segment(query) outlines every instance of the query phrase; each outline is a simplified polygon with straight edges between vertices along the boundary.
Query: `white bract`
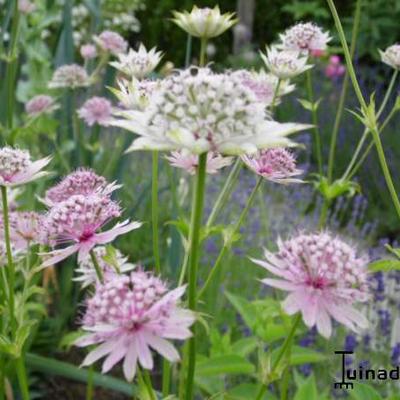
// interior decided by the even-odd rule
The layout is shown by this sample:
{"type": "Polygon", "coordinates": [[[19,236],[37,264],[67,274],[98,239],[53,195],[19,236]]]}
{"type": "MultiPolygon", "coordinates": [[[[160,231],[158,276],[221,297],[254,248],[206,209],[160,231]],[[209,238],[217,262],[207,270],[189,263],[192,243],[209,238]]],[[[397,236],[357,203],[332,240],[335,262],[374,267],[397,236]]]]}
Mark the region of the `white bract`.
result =
{"type": "Polygon", "coordinates": [[[280,123],[270,120],[265,110],[265,105],[250,88],[243,84],[241,77],[235,73],[213,73],[210,69],[193,67],[168,77],[160,83],[160,88],[150,97],[148,106],[142,111],[129,110],[117,112],[117,118],[112,124],[129,130],[138,134],[139,138],[135,139],[129,150],[180,150],[185,149],[194,154],[199,154],[210,151],[217,152],[224,155],[235,155],[254,152],[264,148],[293,146],[294,144],[287,136],[292,133],[308,128],[308,125],[293,123],[280,123]]]}

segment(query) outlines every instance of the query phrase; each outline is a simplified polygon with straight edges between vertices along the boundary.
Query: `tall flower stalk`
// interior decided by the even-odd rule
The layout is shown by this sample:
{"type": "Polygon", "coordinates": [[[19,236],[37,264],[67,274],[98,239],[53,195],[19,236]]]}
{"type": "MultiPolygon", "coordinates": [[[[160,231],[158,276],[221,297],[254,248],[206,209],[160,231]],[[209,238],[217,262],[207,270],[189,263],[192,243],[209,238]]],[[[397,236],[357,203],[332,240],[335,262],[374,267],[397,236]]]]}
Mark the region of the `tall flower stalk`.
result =
{"type": "MultiPolygon", "coordinates": [[[[201,224],[203,213],[206,173],[207,153],[204,153],[199,156],[199,162],[194,193],[193,194],[192,215],[191,220],[189,242],[190,247],[189,270],[188,279],[189,283],[188,288],[188,302],[189,308],[195,312],[197,309],[197,274],[200,251],[200,236],[201,224]]],[[[193,399],[194,387],[195,360],[196,356],[196,327],[194,324],[193,331],[193,337],[189,340],[188,349],[188,357],[186,387],[185,399],[189,400],[193,399]]]]}
{"type": "Polygon", "coordinates": [[[153,246],[153,251],[156,271],[159,275],[161,273],[161,269],[159,249],[159,244],[158,221],[158,151],[153,151],[152,156],[152,218],[152,224],[153,246]]]}

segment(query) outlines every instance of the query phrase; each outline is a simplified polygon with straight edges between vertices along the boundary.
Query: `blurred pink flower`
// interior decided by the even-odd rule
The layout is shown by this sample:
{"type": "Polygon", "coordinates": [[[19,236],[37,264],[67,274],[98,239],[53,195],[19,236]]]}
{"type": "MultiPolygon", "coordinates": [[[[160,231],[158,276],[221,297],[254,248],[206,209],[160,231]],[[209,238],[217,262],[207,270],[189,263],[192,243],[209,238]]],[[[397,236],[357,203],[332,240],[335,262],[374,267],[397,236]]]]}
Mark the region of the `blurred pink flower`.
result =
{"type": "MultiPolygon", "coordinates": [[[[10,236],[13,246],[18,250],[25,250],[32,244],[45,244],[47,239],[44,224],[44,216],[36,212],[21,212],[18,211],[10,213],[10,236]]],[[[2,227],[2,233],[4,230],[2,227]]]]}
{"type": "MultiPolygon", "coordinates": [[[[170,156],[164,157],[169,161],[172,166],[186,170],[189,174],[193,175],[197,172],[198,162],[199,156],[194,154],[188,153],[181,151],[174,151],[170,153],[170,156]]],[[[230,166],[234,158],[230,157],[224,157],[217,153],[208,152],[207,157],[206,173],[210,174],[215,174],[221,169],[226,166],[230,166]]]]}
{"type": "Polygon", "coordinates": [[[285,311],[290,315],[301,312],[305,324],[309,327],[316,326],[322,336],[329,338],[332,332],[332,318],[355,331],[366,328],[369,324],[364,315],[352,306],[357,302],[366,302],[369,297],[369,289],[367,279],[367,258],[358,256],[355,249],[327,232],[311,234],[301,234],[284,242],[278,240],[278,252],[273,254],[265,250],[265,260],[251,260],[277,276],[281,279],[265,279],[261,281],[269,286],[288,291],[289,294],[282,304],[285,311]]]}
{"type": "Polygon", "coordinates": [[[85,69],[77,64],[71,64],[67,65],[63,65],[56,69],[53,75],[51,80],[48,85],[49,88],[54,89],[64,88],[75,89],[79,87],[84,87],[90,85],[90,80],[85,69]]]}
{"type": "Polygon", "coordinates": [[[124,40],[122,36],[117,33],[113,31],[104,31],[98,36],[94,36],[94,40],[99,46],[103,51],[107,51],[115,55],[126,52],[128,47],[128,43],[124,40]]]}
{"type": "Polygon", "coordinates": [[[110,121],[112,117],[112,106],[111,102],[107,99],[102,97],[92,97],[85,102],[81,108],[77,111],[80,118],[84,120],[88,126],[93,126],[94,124],[98,124],[102,126],[108,126],[110,121]]]}
{"type": "Polygon", "coordinates": [[[329,59],[329,63],[325,68],[325,75],[329,78],[334,79],[344,75],[344,74],[346,70],[345,66],[341,63],[340,57],[336,55],[332,55],[329,59]]]}
{"type": "Polygon", "coordinates": [[[192,335],[189,327],[194,323],[195,319],[193,312],[180,307],[179,301],[185,290],[184,286],[168,292],[166,285],[157,277],[143,271],[138,271],[125,275],[115,276],[103,284],[97,284],[95,294],[87,300],[85,313],[82,320],[82,328],[89,333],[77,340],[76,345],[82,347],[97,345],[99,346],[90,352],[81,364],[85,366],[90,365],[105,356],[101,372],[106,373],[115,365],[123,359],[122,365],[124,376],[128,381],[132,381],[135,375],[138,362],[143,368],[151,370],[153,366],[153,359],[150,348],[154,350],[171,362],[179,361],[180,357],[178,352],[168,339],[185,340],[192,335]]]}
{"type": "Polygon", "coordinates": [[[107,196],[96,194],[90,195],[73,195],[69,199],[56,204],[55,206],[51,208],[46,217],[46,227],[50,241],[53,245],[62,244],[72,244],[69,246],[61,249],[57,249],[45,254],[50,257],[42,264],[44,267],[52,265],[61,261],[74,253],[78,252],[78,262],[84,260],[95,246],[112,242],[118,236],[140,227],[142,223],[126,220],[117,224],[112,228],[103,232],[98,231],[111,220],[121,215],[121,210],[118,204],[112,200],[107,196]]]}
{"type": "Polygon", "coordinates": [[[96,45],[90,44],[84,44],[86,45],[82,45],[80,49],[80,53],[83,59],[88,60],[90,60],[96,58],[97,54],[97,50],[95,46],[96,45]]]}
{"type": "Polygon", "coordinates": [[[241,157],[244,163],[257,174],[268,180],[278,183],[300,183],[303,181],[292,177],[302,174],[300,173],[304,172],[296,168],[296,161],[293,155],[287,150],[283,148],[277,148],[273,149],[263,150],[253,155],[245,155],[241,157]]]}
{"type": "Polygon", "coordinates": [[[71,196],[79,194],[84,195],[89,195],[93,194],[106,195],[121,187],[114,182],[109,184],[105,178],[96,174],[92,169],[80,168],[75,171],[64,178],[57,184],[48,190],[46,192],[43,202],[50,207],[58,203],[69,199],[71,196]]]}
{"type": "Polygon", "coordinates": [[[32,162],[28,151],[18,149],[6,146],[7,147],[0,148],[0,186],[4,186],[11,187],[21,185],[30,182],[46,175],[47,175],[47,172],[41,171],[45,166],[49,164],[51,157],[48,157],[32,162]]]}
{"type": "Polygon", "coordinates": [[[25,110],[28,115],[35,116],[44,113],[50,113],[57,109],[58,107],[53,97],[46,95],[37,95],[27,102],[25,106],[25,110]]]}

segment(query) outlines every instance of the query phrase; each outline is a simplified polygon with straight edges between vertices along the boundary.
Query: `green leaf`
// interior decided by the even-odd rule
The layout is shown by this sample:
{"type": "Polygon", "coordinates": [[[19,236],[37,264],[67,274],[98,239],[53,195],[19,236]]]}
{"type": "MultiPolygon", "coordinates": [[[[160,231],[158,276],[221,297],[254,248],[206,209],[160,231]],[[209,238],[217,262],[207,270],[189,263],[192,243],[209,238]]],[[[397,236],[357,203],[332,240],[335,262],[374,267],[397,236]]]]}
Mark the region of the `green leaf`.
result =
{"type": "Polygon", "coordinates": [[[368,270],[373,273],[376,272],[382,271],[383,272],[387,272],[395,270],[400,270],[400,261],[398,260],[392,260],[388,259],[386,260],[380,260],[373,262],[368,265],[368,270]]]}
{"type": "Polygon", "coordinates": [[[382,400],[382,398],[379,394],[372,386],[365,384],[360,383],[356,383],[354,386],[353,390],[350,390],[349,393],[350,397],[355,400],[382,400]]]}
{"type": "Polygon", "coordinates": [[[237,355],[233,354],[231,355],[226,355],[214,357],[208,359],[204,361],[199,362],[196,367],[196,374],[199,376],[211,376],[229,374],[252,374],[255,370],[254,365],[252,364],[244,358],[237,355]]]}
{"type": "MultiPolygon", "coordinates": [[[[321,353],[311,349],[298,346],[293,346],[291,352],[290,365],[294,366],[309,363],[316,363],[326,361],[328,357],[321,353]]],[[[272,353],[272,359],[273,361],[277,356],[281,348],[276,348],[272,353]]]]}
{"type": "MultiPolygon", "coordinates": [[[[259,392],[260,385],[256,384],[247,383],[243,383],[235,387],[228,391],[227,395],[225,397],[226,400],[254,400],[259,392]]],[[[276,400],[276,397],[272,393],[268,393],[262,398],[265,399],[272,400],[276,400]]]]}
{"type": "Polygon", "coordinates": [[[232,345],[232,352],[239,355],[244,357],[248,355],[253,352],[256,348],[258,344],[257,339],[254,337],[246,337],[248,338],[243,338],[239,340],[232,345]]]}
{"type": "Polygon", "coordinates": [[[388,250],[398,258],[400,259],[400,248],[394,248],[392,247],[388,244],[385,245],[385,246],[387,250],[388,250]]]}
{"type": "Polygon", "coordinates": [[[298,101],[303,107],[305,109],[312,112],[317,111],[320,103],[322,99],[320,99],[316,101],[313,103],[305,99],[298,99],[298,101]]]}
{"type": "Polygon", "coordinates": [[[315,380],[314,375],[311,375],[298,389],[295,395],[294,400],[318,400],[319,398],[318,394],[315,380]]]}
{"type": "Polygon", "coordinates": [[[250,329],[254,328],[256,320],[256,314],[254,305],[243,298],[239,296],[234,295],[228,292],[224,292],[226,296],[230,302],[241,316],[246,324],[250,329]]]}

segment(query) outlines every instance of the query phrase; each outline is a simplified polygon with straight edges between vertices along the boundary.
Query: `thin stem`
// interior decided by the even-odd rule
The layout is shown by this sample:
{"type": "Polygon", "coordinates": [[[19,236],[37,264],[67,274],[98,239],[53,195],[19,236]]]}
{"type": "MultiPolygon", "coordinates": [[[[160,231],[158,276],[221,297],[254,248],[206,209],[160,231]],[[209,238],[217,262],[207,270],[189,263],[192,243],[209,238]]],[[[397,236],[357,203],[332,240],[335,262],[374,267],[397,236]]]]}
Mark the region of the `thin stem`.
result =
{"type": "MultiPolygon", "coordinates": [[[[368,115],[368,108],[365,100],[362,94],[355,72],[352,62],[350,53],[346,41],[344,32],[336,9],[333,0],[326,0],[329,6],[335,22],[346,59],[347,66],[355,92],[361,106],[364,115],[368,115]]],[[[397,213],[400,219],[400,202],[395,189],[387,163],[382,145],[376,125],[374,122],[374,126],[371,126],[371,131],[377,150],[380,163],[391,198],[397,213]]]]}
{"type": "MultiPolygon", "coordinates": [[[[359,169],[365,160],[374,145],[374,141],[372,140],[367,147],[360,159],[354,167],[352,171],[348,174],[347,179],[352,179],[352,178],[356,173],[359,169]]],[[[379,134],[382,134],[387,125],[393,117],[397,112],[399,110],[394,107],[386,118],[385,120],[379,128],[379,134]]]]}
{"type": "Polygon", "coordinates": [[[191,60],[192,42],[192,36],[189,34],[188,33],[187,39],[185,57],[185,68],[187,68],[190,64],[191,60]]]}
{"type": "MultiPolygon", "coordinates": [[[[188,298],[188,303],[189,307],[192,311],[196,311],[197,307],[197,274],[200,251],[200,234],[204,203],[206,171],[207,153],[204,153],[199,156],[199,160],[196,181],[195,190],[193,194],[193,203],[189,238],[190,248],[189,275],[188,298]]],[[[186,387],[186,392],[185,396],[186,400],[190,400],[193,398],[194,386],[194,379],[196,356],[196,328],[194,325],[193,330],[193,335],[188,344],[188,361],[186,387]]]]}
{"type": "Polygon", "coordinates": [[[328,199],[324,198],[321,210],[321,212],[318,225],[319,229],[322,229],[326,225],[328,214],[330,203],[330,202],[328,199]]]}
{"type": "Polygon", "coordinates": [[[201,42],[200,55],[199,65],[200,67],[204,67],[206,63],[206,54],[207,42],[207,38],[203,38],[205,37],[201,38],[201,42]]]}
{"type": "Polygon", "coordinates": [[[103,273],[97,259],[96,254],[95,254],[93,249],[91,250],[90,251],[90,256],[93,264],[95,268],[96,274],[100,282],[101,283],[102,283],[103,285],[104,281],[103,273]]]}
{"type": "Polygon", "coordinates": [[[226,202],[233,189],[233,186],[237,179],[242,166],[240,156],[236,160],[234,165],[231,170],[219,195],[209,216],[206,225],[207,227],[211,227],[215,221],[216,218],[219,212],[226,202]]]}
{"type": "MultiPolygon", "coordinates": [[[[336,147],[337,137],[343,113],[345,101],[348,89],[349,83],[349,74],[347,69],[344,78],[340,97],[337,111],[331,136],[330,148],[329,152],[328,167],[327,174],[328,182],[331,182],[333,175],[333,163],[334,165],[336,147]]],[[[357,0],[352,32],[351,44],[350,51],[352,59],[354,56],[359,29],[361,12],[361,8],[362,0],[357,0]]]]}
{"type": "Polygon", "coordinates": [[[8,269],[8,280],[9,292],[8,301],[11,325],[12,337],[15,337],[16,327],[14,299],[15,277],[15,265],[14,265],[11,247],[9,220],[8,202],[7,195],[7,189],[5,186],[1,186],[3,213],[4,233],[4,237],[6,246],[8,269]]]}
{"type": "Polygon", "coordinates": [[[278,97],[279,91],[281,84],[281,78],[278,78],[278,81],[274,91],[273,97],[272,99],[270,108],[272,116],[274,114],[275,104],[278,97]]]}
{"type": "Polygon", "coordinates": [[[92,364],[88,369],[88,378],[86,388],[86,400],[93,400],[94,390],[93,379],[94,373],[94,369],[92,364]]]}
{"type": "Polygon", "coordinates": [[[152,224],[153,246],[153,252],[155,261],[155,265],[156,273],[159,274],[161,273],[161,269],[159,249],[159,244],[158,221],[158,152],[153,150],[152,157],[152,224]]]}
{"type": "Polygon", "coordinates": [[[264,396],[268,388],[267,385],[263,384],[262,384],[257,395],[255,400],[261,400],[264,396]]]}
{"type": "Polygon", "coordinates": [[[22,397],[23,400],[29,400],[30,398],[29,389],[28,385],[24,359],[22,355],[16,360],[16,369],[22,397]]]}
{"type": "Polygon", "coordinates": [[[148,370],[144,369],[143,370],[143,374],[144,382],[151,400],[157,400],[152,385],[150,376],[148,370]]]}
{"type": "Polygon", "coordinates": [[[217,273],[219,269],[224,256],[232,243],[233,238],[239,230],[251,207],[253,203],[256,194],[264,178],[259,177],[256,184],[253,189],[250,195],[244,208],[241,213],[239,218],[232,230],[228,239],[226,239],[224,244],[209,275],[206,280],[204,285],[199,292],[198,299],[206,292],[217,273]]]}
{"type": "MultiPolygon", "coordinates": [[[[352,158],[346,169],[345,173],[343,174],[342,179],[347,179],[349,175],[351,170],[354,166],[357,159],[360,153],[369,133],[369,129],[365,128],[362,136],[355,150],[352,158]]],[[[391,81],[386,92],[385,96],[379,109],[377,113],[376,118],[378,120],[384,110],[390,96],[393,90],[396,79],[398,75],[398,71],[397,70],[393,73],[391,81]]]]}
{"type": "Polygon", "coordinates": [[[71,94],[72,104],[72,118],[73,136],[75,144],[75,150],[76,164],[72,163],[74,165],[80,166],[81,162],[81,147],[83,147],[81,141],[80,126],[80,122],[78,118],[77,109],[77,98],[76,91],[72,90],[71,94]]]}
{"type": "Polygon", "coordinates": [[[314,155],[317,159],[318,169],[319,174],[322,175],[322,162],[321,145],[319,129],[318,124],[318,120],[317,111],[314,104],[314,95],[313,90],[311,70],[307,70],[306,72],[307,90],[309,102],[312,104],[312,118],[314,137],[314,155]]]}
{"type": "Polygon", "coordinates": [[[163,398],[168,396],[170,391],[171,371],[171,366],[167,359],[163,359],[163,364],[162,383],[162,392],[163,398]]]}

